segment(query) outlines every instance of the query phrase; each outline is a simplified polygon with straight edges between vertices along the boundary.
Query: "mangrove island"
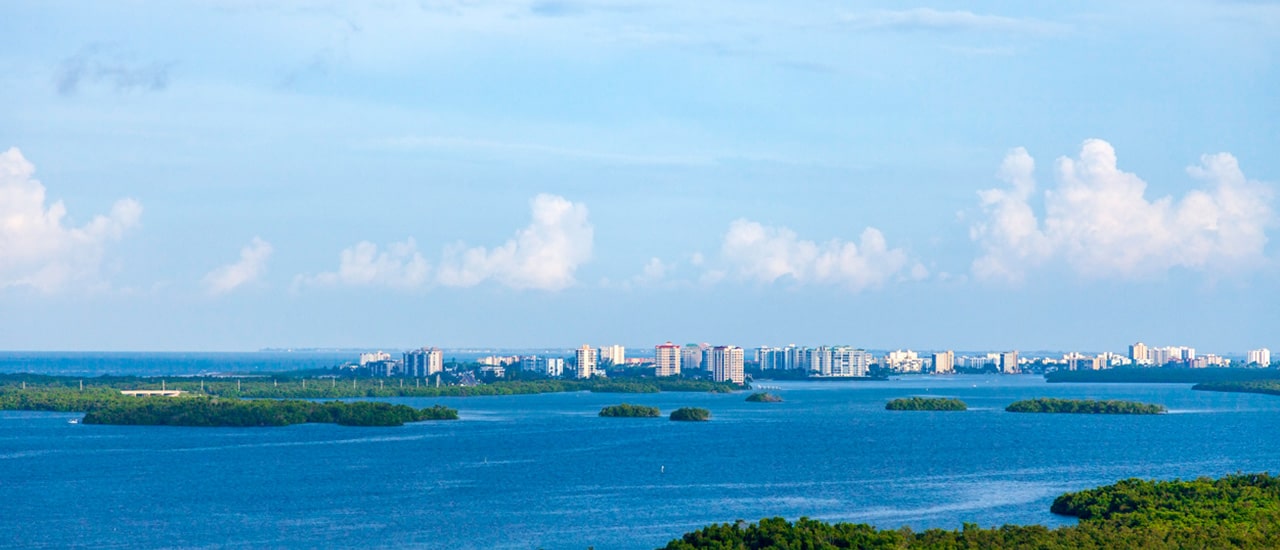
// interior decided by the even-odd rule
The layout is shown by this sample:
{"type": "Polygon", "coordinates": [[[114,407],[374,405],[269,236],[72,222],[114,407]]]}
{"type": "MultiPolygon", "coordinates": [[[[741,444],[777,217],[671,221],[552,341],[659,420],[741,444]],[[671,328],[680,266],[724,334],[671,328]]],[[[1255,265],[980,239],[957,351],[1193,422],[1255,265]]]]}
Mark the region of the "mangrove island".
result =
{"type": "Polygon", "coordinates": [[[669,418],[673,421],[708,421],[711,417],[710,412],[706,409],[691,407],[684,407],[676,410],[671,413],[669,418]]]}
{"type": "Polygon", "coordinates": [[[1120,400],[1089,400],[1046,398],[1038,398],[1029,400],[1018,401],[1006,407],[1006,412],[1023,413],[1050,413],[1147,415],[1167,413],[1167,409],[1162,405],[1120,400]]]}
{"type": "Polygon", "coordinates": [[[885,406],[885,410],[900,411],[963,411],[967,410],[967,404],[959,399],[953,398],[933,398],[912,397],[908,398],[900,398],[889,401],[885,406]]]}
{"type": "Polygon", "coordinates": [[[623,404],[608,406],[601,409],[598,416],[605,417],[660,417],[660,410],[656,407],[639,405],[623,404]]]}

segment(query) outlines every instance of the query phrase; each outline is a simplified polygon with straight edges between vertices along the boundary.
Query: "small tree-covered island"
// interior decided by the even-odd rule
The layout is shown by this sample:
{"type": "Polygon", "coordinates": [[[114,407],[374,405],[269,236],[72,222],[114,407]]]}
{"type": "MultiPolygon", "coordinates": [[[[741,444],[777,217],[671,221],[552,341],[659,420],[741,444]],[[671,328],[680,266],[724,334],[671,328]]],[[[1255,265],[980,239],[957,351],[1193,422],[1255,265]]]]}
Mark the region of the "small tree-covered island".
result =
{"type": "Polygon", "coordinates": [[[967,405],[964,401],[954,398],[933,398],[912,397],[908,398],[900,398],[889,401],[885,407],[886,410],[898,411],[963,411],[967,410],[967,405]]]}
{"type": "Polygon", "coordinates": [[[1038,398],[1014,402],[1006,407],[1006,411],[1017,413],[1054,413],[1089,414],[1153,415],[1166,413],[1167,409],[1163,405],[1119,400],[1088,400],[1045,398],[1038,398]]]}
{"type": "Polygon", "coordinates": [[[767,392],[756,392],[758,393],[753,393],[746,398],[747,403],[748,402],[778,403],[783,401],[781,397],[767,392]]]}
{"type": "Polygon", "coordinates": [[[598,416],[605,417],[642,417],[646,418],[655,417],[660,417],[660,410],[656,407],[639,405],[623,404],[608,406],[601,409],[598,416]]]}
{"type": "Polygon", "coordinates": [[[1213,550],[1225,548],[1252,549],[1275,548],[1280,536],[1280,479],[1266,474],[1239,474],[1217,479],[1202,478],[1189,481],[1150,481],[1131,479],[1107,486],[1059,496],[1051,506],[1052,513],[1079,518],[1078,524],[1051,529],[1037,525],[1025,526],[1009,525],[987,529],[968,522],[959,530],[931,529],[917,533],[907,528],[883,531],[866,524],[829,523],[803,518],[791,523],[782,518],[763,519],[758,523],[717,524],[686,534],[664,547],[669,550],[794,548],[830,549],[853,548],[872,550],[937,549],[1148,549],[1213,550]]]}
{"type": "Polygon", "coordinates": [[[72,412],[85,412],[84,424],[157,425],[201,427],[250,427],[283,426],[304,423],[332,423],[347,426],[398,426],[411,422],[458,419],[457,410],[439,405],[424,409],[418,409],[405,405],[368,401],[342,402],[338,401],[326,402],[262,399],[248,400],[202,396],[131,396],[108,390],[79,391],[42,389],[0,392],[0,409],[72,412]]]}
{"type": "Polygon", "coordinates": [[[684,407],[676,410],[671,413],[669,418],[673,421],[706,421],[710,420],[711,414],[707,409],[692,407],[684,407]]]}

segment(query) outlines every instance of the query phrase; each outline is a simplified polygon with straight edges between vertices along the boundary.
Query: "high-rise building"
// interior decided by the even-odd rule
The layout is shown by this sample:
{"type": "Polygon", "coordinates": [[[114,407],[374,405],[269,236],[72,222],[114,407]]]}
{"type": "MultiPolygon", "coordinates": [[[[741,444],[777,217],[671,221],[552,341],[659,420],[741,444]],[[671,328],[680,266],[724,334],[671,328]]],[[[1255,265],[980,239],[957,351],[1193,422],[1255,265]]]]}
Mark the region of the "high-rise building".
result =
{"type": "Polygon", "coordinates": [[[857,349],[846,346],[840,346],[832,349],[831,370],[831,376],[867,376],[869,372],[871,357],[865,350],[857,349]]]}
{"type": "Polygon", "coordinates": [[[542,360],[543,372],[549,377],[558,377],[562,376],[564,369],[564,359],[560,357],[547,357],[542,360]]]}
{"type": "Polygon", "coordinates": [[[761,370],[779,370],[787,368],[786,359],[786,351],[783,349],[767,347],[761,347],[756,352],[756,359],[759,364],[761,370]]]}
{"type": "Polygon", "coordinates": [[[1018,351],[1009,351],[1007,352],[1000,353],[1000,362],[1001,372],[1005,374],[1016,374],[1020,373],[1020,368],[1018,365],[1018,351]]]}
{"type": "Polygon", "coordinates": [[[810,356],[808,347],[798,347],[794,345],[788,345],[785,349],[787,369],[795,369],[809,371],[811,366],[809,362],[810,356]]]}
{"type": "Polygon", "coordinates": [[[599,349],[600,363],[621,367],[626,363],[625,350],[624,346],[618,345],[611,345],[607,346],[601,346],[599,349]]]}
{"type": "Polygon", "coordinates": [[[583,346],[575,350],[575,356],[577,368],[576,373],[576,377],[582,379],[589,378],[595,374],[598,364],[598,350],[585,344],[583,346]]]}
{"type": "Polygon", "coordinates": [[[818,372],[822,376],[832,376],[832,349],[826,346],[820,346],[809,351],[809,370],[818,372]]]}
{"type": "Polygon", "coordinates": [[[953,351],[947,351],[933,354],[934,374],[950,374],[954,373],[955,357],[953,351]]]}
{"type": "Polygon", "coordinates": [[[718,382],[731,382],[740,385],[744,383],[744,350],[736,346],[717,346],[710,349],[708,355],[708,368],[712,371],[714,380],[718,382]]]}
{"type": "Polygon", "coordinates": [[[391,354],[380,351],[377,352],[363,353],[359,355],[359,363],[362,367],[372,363],[390,361],[391,359],[391,354]]]}
{"type": "Polygon", "coordinates": [[[1267,348],[1259,348],[1261,349],[1251,350],[1247,353],[1246,364],[1256,365],[1262,367],[1268,367],[1271,363],[1271,351],[1267,348]]]}
{"type": "Polygon", "coordinates": [[[706,350],[710,349],[710,345],[704,344],[700,345],[695,343],[689,343],[681,348],[680,370],[685,371],[694,371],[710,367],[704,364],[705,354],[706,350]]]}
{"type": "Polygon", "coordinates": [[[664,343],[655,347],[655,356],[656,376],[675,376],[681,374],[681,346],[668,342],[664,343]]]}
{"type": "Polygon", "coordinates": [[[1134,364],[1141,365],[1148,365],[1151,361],[1149,348],[1141,342],[1137,342],[1129,347],[1129,358],[1134,364]]]}
{"type": "Polygon", "coordinates": [[[403,353],[404,375],[410,377],[422,377],[434,375],[443,371],[443,353],[439,348],[429,347],[425,347],[403,353]]]}
{"type": "Polygon", "coordinates": [[[911,350],[898,350],[889,353],[885,358],[885,364],[888,369],[897,372],[921,372],[923,368],[923,361],[919,358],[917,353],[911,350]]]}

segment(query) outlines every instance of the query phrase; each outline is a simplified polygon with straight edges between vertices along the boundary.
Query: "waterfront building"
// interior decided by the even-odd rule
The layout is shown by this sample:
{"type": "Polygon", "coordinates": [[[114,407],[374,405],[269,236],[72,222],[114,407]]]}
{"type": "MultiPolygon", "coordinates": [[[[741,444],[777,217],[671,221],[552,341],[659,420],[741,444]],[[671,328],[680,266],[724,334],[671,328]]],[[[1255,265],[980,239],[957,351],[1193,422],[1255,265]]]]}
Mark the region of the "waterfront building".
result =
{"type": "Polygon", "coordinates": [[[847,346],[840,346],[832,349],[831,376],[863,377],[868,375],[872,356],[864,350],[857,349],[847,346]]]}
{"type": "Polygon", "coordinates": [[[1000,358],[1000,363],[1001,372],[1005,374],[1017,374],[1021,372],[1018,363],[1018,351],[1007,351],[999,354],[1000,358]]]}
{"type": "Polygon", "coordinates": [[[680,370],[685,371],[691,371],[700,370],[705,368],[710,369],[710,366],[706,364],[706,354],[712,347],[708,344],[703,344],[689,343],[681,348],[680,356],[680,370]]]}
{"type": "Polygon", "coordinates": [[[889,353],[885,359],[885,365],[890,371],[907,373],[914,372],[921,372],[923,368],[923,362],[918,356],[916,352],[909,350],[898,350],[889,353]]]}
{"type": "Polygon", "coordinates": [[[736,346],[715,346],[708,351],[708,368],[712,372],[714,380],[718,382],[731,382],[740,385],[744,383],[744,350],[736,346]]]}
{"type": "Polygon", "coordinates": [[[655,357],[654,362],[656,369],[656,376],[678,376],[681,372],[681,358],[682,360],[681,346],[668,342],[655,347],[655,357]]]}
{"type": "Polygon", "coordinates": [[[810,357],[809,349],[806,347],[798,347],[793,344],[787,346],[785,350],[786,358],[786,369],[798,369],[806,371],[811,370],[809,361],[810,357]]]}
{"type": "Polygon", "coordinates": [[[585,344],[575,351],[576,364],[577,368],[576,373],[576,377],[580,379],[589,378],[595,374],[598,364],[598,350],[585,344]]]}
{"type": "Polygon", "coordinates": [[[762,347],[757,349],[756,354],[756,360],[762,370],[781,370],[787,368],[786,353],[786,349],[767,347],[762,347]]]}
{"type": "Polygon", "coordinates": [[[954,374],[955,356],[953,351],[949,350],[941,353],[934,353],[932,357],[933,361],[933,370],[935,374],[954,374]]]}
{"type": "Polygon", "coordinates": [[[387,352],[377,351],[378,352],[363,353],[359,355],[359,363],[361,367],[365,367],[370,363],[390,361],[392,356],[387,352]]]}
{"type": "Polygon", "coordinates": [[[403,353],[404,375],[411,377],[424,377],[443,372],[443,353],[439,348],[429,347],[425,347],[403,353]]]}
{"type": "Polygon", "coordinates": [[[832,349],[826,346],[820,346],[809,351],[809,370],[817,372],[823,376],[832,376],[832,349]]]}
{"type": "Polygon", "coordinates": [[[626,364],[625,350],[624,346],[618,345],[611,345],[607,346],[601,346],[599,349],[600,363],[616,366],[622,366],[626,364]]]}
{"type": "Polygon", "coordinates": [[[1258,367],[1268,367],[1271,363],[1271,351],[1267,348],[1262,348],[1248,351],[1245,364],[1260,366],[1258,367]]]}
{"type": "Polygon", "coordinates": [[[543,371],[547,377],[559,377],[563,375],[565,362],[564,358],[558,357],[547,357],[542,360],[543,371]]]}
{"type": "Polygon", "coordinates": [[[1134,364],[1141,365],[1151,365],[1150,349],[1142,342],[1138,342],[1129,346],[1129,358],[1134,364]]]}

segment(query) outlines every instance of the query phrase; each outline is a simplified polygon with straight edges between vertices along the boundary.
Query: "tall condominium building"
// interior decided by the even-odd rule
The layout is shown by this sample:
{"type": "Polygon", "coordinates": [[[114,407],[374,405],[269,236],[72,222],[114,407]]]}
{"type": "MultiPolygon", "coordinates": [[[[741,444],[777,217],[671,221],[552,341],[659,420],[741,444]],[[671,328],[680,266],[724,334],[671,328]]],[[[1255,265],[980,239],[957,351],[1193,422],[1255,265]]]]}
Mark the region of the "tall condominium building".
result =
{"type": "Polygon", "coordinates": [[[1016,374],[1020,373],[1020,369],[1018,365],[1018,351],[1010,351],[1006,352],[1000,353],[1000,362],[1001,372],[1005,374],[1016,374]]]}
{"type": "Polygon", "coordinates": [[[360,366],[365,366],[370,363],[383,362],[391,360],[391,354],[379,351],[378,352],[362,353],[359,357],[359,362],[360,366]]]}
{"type": "Polygon", "coordinates": [[[717,346],[710,349],[708,355],[708,368],[712,371],[715,382],[731,382],[737,384],[744,384],[744,350],[736,346],[717,346]]]}
{"type": "Polygon", "coordinates": [[[917,353],[911,350],[896,350],[888,354],[885,358],[885,363],[886,367],[895,372],[921,372],[923,369],[923,362],[919,357],[917,353]]]}
{"type": "Polygon", "coordinates": [[[810,350],[806,347],[798,347],[794,345],[790,345],[785,348],[787,369],[795,369],[807,371],[810,370],[810,350]]]}
{"type": "Polygon", "coordinates": [[[563,374],[565,362],[563,358],[557,357],[548,357],[542,359],[543,372],[549,377],[559,377],[563,374]]]}
{"type": "Polygon", "coordinates": [[[941,353],[934,353],[932,357],[935,374],[950,374],[954,373],[955,359],[954,351],[949,350],[941,353]]]}
{"type": "Polygon", "coordinates": [[[681,361],[682,357],[681,350],[681,346],[668,342],[655,346],[655,358],[656,376],[675,376],[681,374],[681,361]]]}
{"type": "Polygon", "coordinates": [[[680,369],[684,371],[692,371],[710,367],[704,364],[705,355],[710,346],[705,344],[701,345],[694,343],[689,343],[681,348],[680,369]]]}
{"type": "Polygon", "coordinates": [[[598,350],[585,344],[583,346],[575,350],[575,355],[577,368],[576,373],[576,377],[582,379],[589,378],[595,374],[598,366],[598,350]]]}
{"type": "Polygon", "coordinates": [[[1271,353],[1269,349],[1265,348],[1262,348],[1248,351],[1246,361],[1247,364],[1254,364],[1263,367],[1268,367],[1271,363],[1271,353]]]}
{"type": "Polygon", "coordinates": [[[832,348],[825,346],[820,346],[810,351],[809,356],[809,370],[818,372],[824,376],[832,376],[832,348]]]}
{"type": "Polygon", "coordinates": [[[1143,365],[1151,364],[1150,352],[1149,348],[1141,342],[1137,342],[1129,347],[1129,358],[1134,364],[1143,365]]]}
{"type": "Polygon", "coordinates": [[[786,359],[786,351],[783,349],[768,347],[762,347],[757,349],[756,354],[756,360],[762,370],[779,370],[787,368],[786,359]]]}
{"type": "Polygon", "coordinates": [[[443,354],[440,349],[432,347],[425,347],[403,353],[404,374],[409,377],[423,377],[437,374],[443,371],[443,354]]]}
{"type": "Polygon", "coordinates": [[[617,366],[621,366],[626,363],[625,350],[624,346],[618,345],[611,345],[607,346],[601,346],[599,349],[600,362],[617,366]]]}
{"type": "Polygon", "coordinates": [[[868,376],[871,358],[867,351],[846,346],[840,346],[832,349],[830,376],[868,376]]]}

